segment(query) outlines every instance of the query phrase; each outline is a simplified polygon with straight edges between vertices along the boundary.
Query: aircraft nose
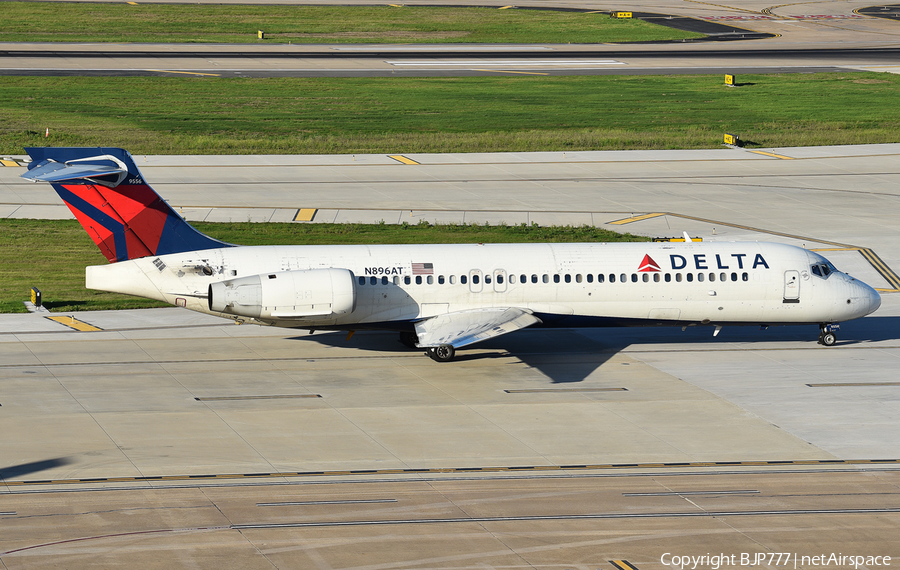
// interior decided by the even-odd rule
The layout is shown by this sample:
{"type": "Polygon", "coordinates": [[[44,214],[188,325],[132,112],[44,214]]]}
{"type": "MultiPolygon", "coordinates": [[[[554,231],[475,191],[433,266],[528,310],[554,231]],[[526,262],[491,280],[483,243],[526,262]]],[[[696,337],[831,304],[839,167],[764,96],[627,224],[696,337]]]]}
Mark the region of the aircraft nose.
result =
{"type": "Polygon", "coordinates": [[[858,309],[860,312],[859,316],[864,316],[872,313],[880,307],[881,303],[881,296],[874,288],[860,281],[853,281],[854,289],[852,294],[858,301],[858,309]]]}
{"type": "Polygon", "coordinates": [[[873,288],[867,285],[866,284],[867,294],[867,298],[869,306],[868,310],[866,314],[870,314],[876,311],[881,305],[882,300],[880,294],[873,288]]]}

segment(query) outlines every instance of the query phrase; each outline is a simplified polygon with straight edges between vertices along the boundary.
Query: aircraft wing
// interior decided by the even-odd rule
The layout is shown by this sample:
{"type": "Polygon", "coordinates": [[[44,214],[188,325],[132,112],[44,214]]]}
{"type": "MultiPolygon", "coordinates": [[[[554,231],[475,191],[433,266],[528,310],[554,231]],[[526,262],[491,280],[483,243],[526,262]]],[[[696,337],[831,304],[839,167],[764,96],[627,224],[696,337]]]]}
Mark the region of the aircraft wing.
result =
{"type": "Polygon", "coordinates": [[[486,308],[460,311],[435,316],[417,322],[415,326],[419,341],[418,346],[424,348],[448,344],[458,348],[521,329],[542,321],[526,309],[514,308],[486,308]]]}

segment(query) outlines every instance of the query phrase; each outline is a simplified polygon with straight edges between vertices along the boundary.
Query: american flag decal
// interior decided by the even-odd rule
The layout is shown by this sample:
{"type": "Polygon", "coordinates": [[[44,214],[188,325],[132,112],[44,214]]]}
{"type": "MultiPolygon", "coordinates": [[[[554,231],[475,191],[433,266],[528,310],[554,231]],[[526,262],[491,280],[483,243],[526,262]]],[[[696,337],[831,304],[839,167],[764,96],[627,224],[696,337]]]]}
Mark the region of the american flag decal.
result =
{"type": "Polygon", "coordinates": [[[432,263],[412,263],[412,271],[413,275],[432,275],[434,272],[432,263]]]}

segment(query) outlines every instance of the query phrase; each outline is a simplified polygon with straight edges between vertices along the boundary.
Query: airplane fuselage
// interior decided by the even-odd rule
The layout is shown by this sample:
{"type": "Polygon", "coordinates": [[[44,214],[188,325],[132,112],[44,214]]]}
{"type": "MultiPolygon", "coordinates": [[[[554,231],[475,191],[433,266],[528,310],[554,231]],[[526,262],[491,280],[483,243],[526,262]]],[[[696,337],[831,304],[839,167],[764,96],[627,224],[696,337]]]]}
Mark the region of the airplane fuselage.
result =
{"type": "Polygon", "coordinates": [[[300,328],[365,328],[406,329],[412,322],[437,315],[474,309],[516,307],[532,312],[546,325],[565,326],[830,323],[860,317],[873,311],[881,303],[877,293],[867,285],[834,269],[823,257],[803,249],[781,244],[753,242],[685,243],[478,244],[464,245],[293,246],[257,246],[224,248],[151,257],[87,268],[88,288],[145,296],[201,312],[250,322],[300,328]],[[223,284],[236,284],[235,291],[225,292],[223,284]]]}

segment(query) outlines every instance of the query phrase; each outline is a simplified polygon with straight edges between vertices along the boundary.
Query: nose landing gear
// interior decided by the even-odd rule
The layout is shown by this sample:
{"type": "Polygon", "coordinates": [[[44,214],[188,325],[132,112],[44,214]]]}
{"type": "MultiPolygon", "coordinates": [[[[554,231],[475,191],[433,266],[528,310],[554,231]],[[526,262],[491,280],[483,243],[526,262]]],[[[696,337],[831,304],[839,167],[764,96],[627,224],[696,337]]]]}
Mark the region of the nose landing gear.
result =
{"type": "Polygon", "coordinates": [[[837,324],[833,323],[831,324],[820,324],[820,334],[818,338],[818,343],[825,346],[833,346],[837,341],[836,333],[841,327],[837,324]]]}

